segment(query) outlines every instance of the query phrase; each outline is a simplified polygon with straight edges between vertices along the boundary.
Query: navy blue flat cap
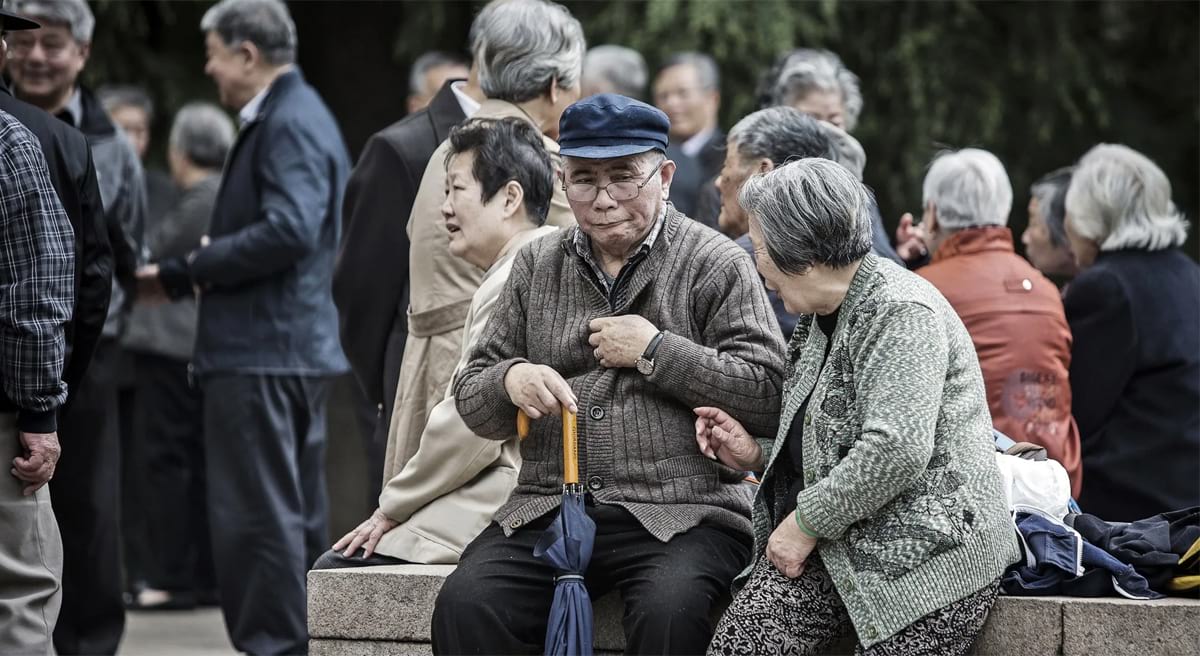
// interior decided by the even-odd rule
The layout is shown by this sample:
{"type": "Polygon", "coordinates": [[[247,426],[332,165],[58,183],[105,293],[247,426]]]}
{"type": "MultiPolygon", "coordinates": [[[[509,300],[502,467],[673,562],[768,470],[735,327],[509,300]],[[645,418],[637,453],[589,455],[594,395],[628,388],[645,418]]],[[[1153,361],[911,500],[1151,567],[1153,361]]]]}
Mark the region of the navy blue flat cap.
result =
{"type": "Polygon", "coordinates": [[[559,139],[560,152],[562,156],[590,159],[605,159],[629,156],[657,149],[665,152],[668,145],[669,120],[664,112],[643,102],[616,94],[598,94],[579,101],[566,108],[560,120],[559,139]]]}

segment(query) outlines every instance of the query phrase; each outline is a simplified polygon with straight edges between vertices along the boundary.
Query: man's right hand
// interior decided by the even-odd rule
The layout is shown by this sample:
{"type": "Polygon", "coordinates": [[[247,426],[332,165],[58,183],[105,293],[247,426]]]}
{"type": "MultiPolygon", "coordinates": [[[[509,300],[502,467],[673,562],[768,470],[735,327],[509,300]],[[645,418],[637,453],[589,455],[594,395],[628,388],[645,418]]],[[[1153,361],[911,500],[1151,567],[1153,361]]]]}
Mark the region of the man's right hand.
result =
{"type": "Polygon", "coordinates": [[[20,438],[25,454],[14,458],[11,474],[21,481],[28,483],[23,490],[23,494],[27,496],[33,494],[52,478],[61,452],[57,433],[32,433],[20,432],[20,438]]]}
{"type": "Polygon", "coordinates": [[[547,366],[528,363],[519,363],[509,368],[504,379],[505,389],[512,403],[522,410],[532,419],[539,419],[545,416],[559,414],[564,406],[573,413],[577,412],[577,398],[567,382],[553,369],[547,366]]]}
{"type": "Polygon", "coordinates": [[[927,236],[923,227],[914,223],[914,219],[911,213],[905,213],[901,218],[896,231],[896,252],[908,264],[928,255],[927,236]]]}

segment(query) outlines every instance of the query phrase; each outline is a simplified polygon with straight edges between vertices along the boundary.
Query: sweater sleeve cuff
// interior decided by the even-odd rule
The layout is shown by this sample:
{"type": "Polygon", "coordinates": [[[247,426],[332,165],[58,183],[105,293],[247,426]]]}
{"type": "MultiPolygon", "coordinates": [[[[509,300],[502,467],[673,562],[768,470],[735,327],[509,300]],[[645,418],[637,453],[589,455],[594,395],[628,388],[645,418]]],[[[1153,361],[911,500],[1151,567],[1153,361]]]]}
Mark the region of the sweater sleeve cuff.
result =
{"type": "Polygon", "coordinates": [[[701,365],[705,352],[703,347],[681,336],[665,331],[663,337],[656,351],[654,359],[654,370],[648,378],[654,384],[665,389],[687,389],[692,387],[700,374],[701,365]]]}
{"type": "Polygon", "coordinates": [[[55,409],[44,411],[35,411],[22,409],[17,412],[16,423],[19,431],[26,433],[38,433],[43,434],[57,432],[57,410],[55,409]]]}
{"type": "Polygon", "coordinates": [[[476,398],[465,398],[459,396],[460,389],[456,387],[456,405],[465,422],[476,434],[489,439],[506,439],[513,434],[516,418],[516,407],[509,398],[504,383],[507,373],[511,367],[528,361],[522,358],[514,358],[500,362],[480,372],[478,381],[471,386],[478,391],[476,398]]]}
{"type": "Polygon", "coordinates": [[[827,502],[828,496],[825,486],[819,484],[807,487],[798,494],[796,512],[806,526],[822,538],[832,539],[841,535],[848,526],[834,512],[827,502]]]}

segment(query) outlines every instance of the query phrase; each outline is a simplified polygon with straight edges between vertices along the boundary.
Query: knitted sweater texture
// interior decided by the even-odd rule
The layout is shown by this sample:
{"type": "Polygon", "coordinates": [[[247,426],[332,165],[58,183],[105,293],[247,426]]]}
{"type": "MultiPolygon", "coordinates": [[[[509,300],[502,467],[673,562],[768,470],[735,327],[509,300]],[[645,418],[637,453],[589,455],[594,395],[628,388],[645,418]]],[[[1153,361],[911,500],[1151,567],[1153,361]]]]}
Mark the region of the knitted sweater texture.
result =
{"type": "MultiPolygon", "coordinates": [[[[627,289],[613,308],[573,244],[575,228],[533,242],[522,249],[483,336],[453,386],[458,410],[469,427],[484,438],[505,439],[512,435],[516,411],[504,388],[504,377],[512,365],[526,361],[553,367],[571,386],[579,401],[580,478],[597,502],[626,507],[652,535],[664,541],[705,521],[749,536],[752,488],[742,482],[742,474],[702,456],[695,441],[693,407],[721,407],[758,434],[774,434],[778,426],[784,349],[766,293],[749,256],[730,240],[669,207],[663,229],[647,256],[634,270],[627,289]],[[630,368],[601,368],[588,342],[591,319],[638,313],[666,333],[655,354],[655,371],[647,377],[630,368]]],[[[561,419],[550,417],[536,421],[521,447],[523,461],[516,490],[494,517],[507,534],[559,506],[562,489],[561,419]]]]}
{"type": "Polygon", "coordinates": [[[803,472],[805,487],[797,496],[797,511],[807,526],[819,534],[818,550],[848,610],[860,641],[867,646],[880,642],[925,615],[972,594],[996,579],[1019,554],[995,462],[990,415],[980,367],[969,335],[952,307],[930,283],[890,262],[869,254],[863,261],[842,304],[826,365],[820,368],[826,337],[813,327],[813,315],[802,316],[790,342],[780,428],[775,440],[762,440],[769,462],[755,502],[755,554],[761,558],[770,532],[785,518],[773,517],[770,508],[778,508],[783,473],[774,467],[777,454],[787,451],[787,429],[794,418],[804,421],[803,472]],[[811,391],[807,412],[801,419],[794,416],[811,391]]]}

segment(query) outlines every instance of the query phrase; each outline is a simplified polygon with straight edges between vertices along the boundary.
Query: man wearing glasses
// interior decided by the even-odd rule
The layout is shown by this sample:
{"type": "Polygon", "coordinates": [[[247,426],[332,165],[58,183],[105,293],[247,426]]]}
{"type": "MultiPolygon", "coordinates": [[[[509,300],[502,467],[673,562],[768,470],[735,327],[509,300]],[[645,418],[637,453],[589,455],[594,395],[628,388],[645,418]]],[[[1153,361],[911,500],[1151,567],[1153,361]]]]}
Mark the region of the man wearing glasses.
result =
{"type": "Polygon", "coordinates": [[[578,412],[580,479],[588,490],[587,509],[598,529],[586,582],[593,599],[617,589],[625,602],[626,650],[632,653],[703,654],[713,631],[712,616],[728,598],[730,581],[749,562],[751,487],[742,483],[742,474],[703,456],[696,447],[694,407],[716,407],[752,425],[754,434],[770,438],[777,429],[784,347],[769,303],[749,255],[719,233],[688,218],[667,202],[676,165],[665,157],[670,122],[662,111],[623,96],[603,93],[573,104],[561,117],[559,142],[564,161],[563,188],[579,227],[535,241],[520,251],[486,330],[453,387],[459,413],[470,428],[485,438],[504,439],[511,435],[518,407],[534,419],[529,437],[521,443],[522,464],[515,492],[480,536],[468,546],[439,594],[432,625],[435,653],[522,653],[541,650],[553,593],[553,570],[532,555],[534,545],[554,516],[562,491],[560,408],[578,412]]]}

